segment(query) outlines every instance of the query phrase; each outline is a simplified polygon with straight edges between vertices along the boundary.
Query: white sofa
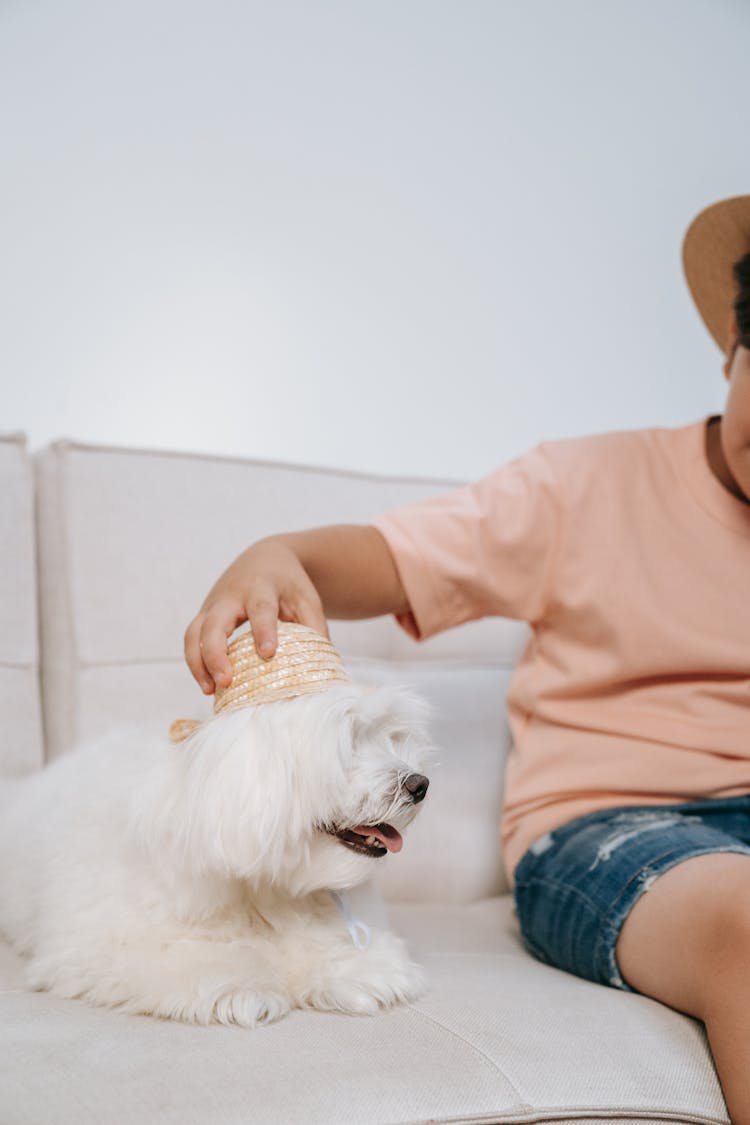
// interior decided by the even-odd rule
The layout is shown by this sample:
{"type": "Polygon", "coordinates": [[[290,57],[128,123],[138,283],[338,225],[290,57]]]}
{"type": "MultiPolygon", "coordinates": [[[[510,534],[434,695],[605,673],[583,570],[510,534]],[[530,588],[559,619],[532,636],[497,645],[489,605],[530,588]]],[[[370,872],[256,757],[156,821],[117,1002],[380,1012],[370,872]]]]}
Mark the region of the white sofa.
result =
{"type": "MultiPolygon", "coordinates": [[[[383,860],[376,877],[390,922],[428,972],[429,990],[420,1001],[369,1018],[296,1011],[278,1023],[255,1031],[186,1025],[125,1015],[26,989],[21,959],[0,942],[0,1125],[152,1125],[245,1125],[252,1122],[287,1125],[400,1125],[434,1122],[728,1122],[702,1024],[645,997],[586,982],[536,961],[523,949],[497,843],[505,756],[509,748],[503,701],[512,666],[526,640],[526,626],[499,620],[469,624],[418,646],[388,618],[365,622],[332,622],[333,637],[352,672],[414,684],[433,701],[440,764],[432,770],[429,797],[400,854],[383,860]]],[[[17,777],[113,725],[146,719],[165,727],[173,718],[205,715],[209,708],[182,660],[182,631],[217,575],[244,546],[264,534],[332,522],[364,521],[385,507],[445,490],[454,482],[388,478],[263,462],[88,446],[61,441],[30,458],[23,434],[0,438],[0,536],[2,628],[0,632],[0,772],[17,777]]],[[[360,912],[378,908],[373,898],[358,900],[360,912]]]]}

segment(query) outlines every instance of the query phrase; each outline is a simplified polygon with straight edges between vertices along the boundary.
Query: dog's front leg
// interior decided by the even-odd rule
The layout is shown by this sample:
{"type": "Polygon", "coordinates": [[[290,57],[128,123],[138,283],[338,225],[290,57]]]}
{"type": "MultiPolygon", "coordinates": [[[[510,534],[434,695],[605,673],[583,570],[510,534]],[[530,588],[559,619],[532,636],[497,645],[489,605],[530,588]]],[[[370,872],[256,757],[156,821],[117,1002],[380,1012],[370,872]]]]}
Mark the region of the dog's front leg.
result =
{"type": "Polygon", "coordinates": [[[95,1005],[112,1007],[126,1013],[149,1015],[203,1025],[214,1023],[252,1027],[274,1021],[288,1012],[290,1004],[282,983],[257,942],[248,939],[212,940],[203,937],[154,935],[153,940],[129,941],[103,936],[93,948],[82,942],[71,942],[63,952],[38,953],[27,966],[26,974],[29,987],[52,991],[58,995],[83,999],[95,1005]]]}
{"type": "Polygon", "coordinates": [[[368,948],[356,947],[349,934],[334,922],[326,935],[307,933],[306,939],[288,958],[293,970],[289,973],[288,988],[293,1006],[354,1014],[374,1014],[384,1007],[415,1000],[426,988],[423,969],[410,960],[404,941],[389,932],[374,931],[368,948]]]}

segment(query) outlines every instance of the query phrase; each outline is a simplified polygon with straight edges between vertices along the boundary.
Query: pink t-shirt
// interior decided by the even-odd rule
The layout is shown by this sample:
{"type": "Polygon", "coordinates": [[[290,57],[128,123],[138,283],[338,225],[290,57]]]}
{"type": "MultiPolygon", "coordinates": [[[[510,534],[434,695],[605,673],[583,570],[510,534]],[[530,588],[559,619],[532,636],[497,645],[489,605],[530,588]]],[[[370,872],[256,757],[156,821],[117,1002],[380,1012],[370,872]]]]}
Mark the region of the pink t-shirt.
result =
{"type": "Polygon", "coordinates": [[[508,711],[514,746],[507,767],[501,838],[509,879],[527,847],[544,832],[596,809],[618,805],[674,802],[750,793],[750,506],[733,496],[712,474],[705,452],[706,418],[687,426],[610,433],[544,443],[473,483],[432,499],[390,510],[372,521],[390,545],[411,608],[398,622],[418,640],[466,621],[492,615],[528,620],[534,632],[508,688],[508,711]]]}

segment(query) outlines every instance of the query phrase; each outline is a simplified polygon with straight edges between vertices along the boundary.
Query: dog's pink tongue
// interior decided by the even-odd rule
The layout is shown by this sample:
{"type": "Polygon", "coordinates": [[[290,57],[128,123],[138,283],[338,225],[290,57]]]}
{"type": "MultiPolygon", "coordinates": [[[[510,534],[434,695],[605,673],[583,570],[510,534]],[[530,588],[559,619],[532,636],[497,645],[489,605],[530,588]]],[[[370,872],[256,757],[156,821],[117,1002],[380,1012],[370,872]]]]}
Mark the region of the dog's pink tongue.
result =
{"type": "Polygon", "coordinates": [[[396,852],[400,851],[403,845],[403,840],[401,835],[396,829],[386,823],[373,826],[362,825],[354,828],[354,832],[363,836],[374,836],[382,842],[389,852],[396,852]]]}

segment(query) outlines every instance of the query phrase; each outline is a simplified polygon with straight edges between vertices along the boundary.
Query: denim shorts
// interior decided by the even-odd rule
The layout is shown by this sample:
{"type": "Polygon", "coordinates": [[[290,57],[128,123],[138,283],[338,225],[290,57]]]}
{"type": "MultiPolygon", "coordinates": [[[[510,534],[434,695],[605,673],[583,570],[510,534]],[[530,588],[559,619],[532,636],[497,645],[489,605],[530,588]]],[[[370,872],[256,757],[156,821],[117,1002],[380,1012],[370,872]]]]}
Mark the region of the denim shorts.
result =
{"type": "Polygon", "coordinates": [[[602,809],[575,819],[539,837],[524,854],[515,871],[514,898],[522,939],[528,951],[541,961],[584,978],[631,992],[636,991],[622,978],[616,962],[615,949],[621,927],[633,906],[661,874],[687,858],[717,852],[732,852],[750,855],[750,794],[675,804],[624,806],[602,809]]]}

